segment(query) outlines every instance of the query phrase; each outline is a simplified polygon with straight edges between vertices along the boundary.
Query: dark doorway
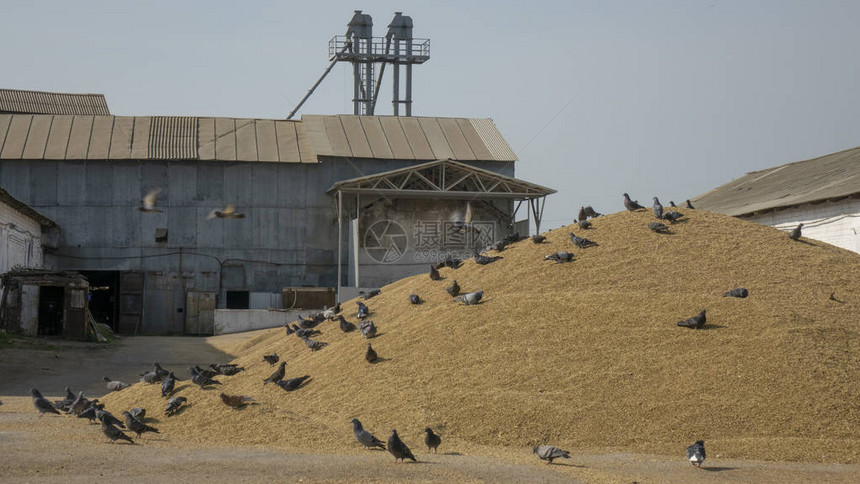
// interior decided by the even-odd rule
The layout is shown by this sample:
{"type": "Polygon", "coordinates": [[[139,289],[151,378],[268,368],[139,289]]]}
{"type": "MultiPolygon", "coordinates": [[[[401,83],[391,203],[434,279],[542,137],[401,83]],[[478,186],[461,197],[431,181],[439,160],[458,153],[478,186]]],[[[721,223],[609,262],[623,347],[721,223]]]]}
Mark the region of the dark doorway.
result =
{"type": "Polygon", "coordinates": [[[59,335],[63,333],[64,287],[60,286],[40,286],[39,291],[38,334],[41,336],[48,336],[59,335]]]}
{"type": "Polygon", "coordinates": [[[96,321],[110,326],[112,330],[117,331],[118,315],[119,271],[81,271],[80,273],[89,280],[90,288],[90,297],[88,305],[90,311],[96,321]]]}
{"type": "Polygon", "coordinates": [[[249,291],[227,291],[226,296],[226,309],[249,309],[249,291]]]}

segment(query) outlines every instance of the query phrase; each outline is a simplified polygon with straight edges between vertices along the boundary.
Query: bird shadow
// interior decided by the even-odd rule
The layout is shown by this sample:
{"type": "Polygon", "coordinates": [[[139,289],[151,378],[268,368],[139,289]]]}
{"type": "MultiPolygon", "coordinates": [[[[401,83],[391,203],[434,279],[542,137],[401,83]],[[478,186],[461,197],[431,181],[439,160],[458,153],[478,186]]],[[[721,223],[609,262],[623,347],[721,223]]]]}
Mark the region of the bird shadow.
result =
{"type": "Polygon", "coordinates": [[[185,403],[170,416],[175,416],[183,414],[187,409],[192,407],[195,405],[191,403],[185,403]]]}
{"type": "Polygon", "coordinates": [[[190,385],[189,384],[185,384],[183,385],[182,385],[173,389],[173,390],[170,394],[170,396],[172,396],[180,391],[190,387],[190,385]]]}
{"type": "Polygon", "coordinates": [[[453,456],[460,456],[464,455],[458,452],[447,452],[442,454],[442,455],[453,456]]]}
{"type": "Polygon", "coordinates": [[[588,466],[582,465],[578,465],[571,463],[557,462],[553,462],[548,465],[561,466],[568,467],[581,468],[585,468],[588,466]]]}
{"type": "Polygon", "coordinates": [[[370,339],[374,339],[382,336],[386,334],[385,332],[377,332],[374,336],[373,338],[368,338],[370,339]]]}
{"type": "Polygon", "coordinates": [[[672,235],[670,236],[676,235],[676,232],[670,231],[672,230],[668,230],[666,231],[662,231],[658,232],[654,231],[654,233],[661,235],[672,235]]]}
{"type": "Polygon", "coordinates": [[[700,467],[700,469],[711,472],[719,472],[731,470],[735,470],[738,468],[734,467],[700,467]]]}
{"type": "Polygon", "coordinates": [[[374,361],[369,363],[373,364],[376,364],[388,361],[390,361],[390,358],[376,357],[378,358],[374,361]]]}
{"type": "Polygon", "coordinates": [[[815,247],[818,247],[818,244],[813,243],[806,240],[798,239],[797,242],[801,243],[815,247]]]}
{"type": "Polygon", "coordinates": [[[707,323],[701,327],[700,330],[710,330],[726,328],[728,326],[710,323],[707,323]]]}

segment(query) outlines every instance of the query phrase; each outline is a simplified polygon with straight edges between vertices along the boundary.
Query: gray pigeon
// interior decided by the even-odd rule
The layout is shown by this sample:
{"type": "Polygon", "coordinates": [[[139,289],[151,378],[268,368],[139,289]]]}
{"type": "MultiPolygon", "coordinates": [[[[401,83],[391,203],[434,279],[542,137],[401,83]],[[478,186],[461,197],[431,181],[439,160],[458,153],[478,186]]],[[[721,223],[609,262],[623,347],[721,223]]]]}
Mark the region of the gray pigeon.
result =
{"type": "Polygon", "coordinates": [[[142,422],[145,420],[146,412],[144,408],[140,407],[136,407],[129,410],[129,414],[134,418],[142,422]]]}
{"type": "Polygon", "coordinates": [[[372,364],[377,362],[379,359],[377,353],[373,349],[370,342],[369,344],[368,342],[365,358],[367,362],[372,364]]]}
{"type": "Polygon", "coordinates": [[[213,378],[220,374],[219,372],[213,369],[209,368],[205,369],[200,367],[199,365],[195,365],[194,368],[197,372],[199,374],[207,377],[208,378],[213,378]]]}
{"type": "Polygon", "coordinates": [[[452,297],[455,297],[459,295],[460,291],[460,287],[455,278],[450,286],[445,289],[452,297]]]}
{"type": "Polygon", "coordinates": [[[475,262],[480,265],[486,265],[490,263],[494,262],[503,258],[502,256],[486,256],[482,254],[476,254],[474,257],[475,262]]]}
{"type": "Polygon", "coordinates": [[[306,380],[310,378],[310,375],[306,375],[297,378],[293,378],[286,380],[280,380],[275,383],[285,391],[293,391],[300,387],[306,380]]]}
{"type": "Polygon", "coordinates": [[[308,348],[312,351],[317,351],[328,345],[328,343],[311,339],[307,337],[304,337],[303,340],[308,348]]]}
{"type": "Polygon", "coordinates": [[[589,229],[592,227],[592,223],[587,220],[582,219],[575,222],[577,223],[578,227],[584,230],[589,229]]]}
{"type": "Polygon", "coordinates": [[[464,294],[454,299],[457,301],[459,301],[467,305],[475,305],[479,303],[483,296],[483,290],[464,294]]]}
{"type": "Polygon", "coordinates": [[[54,401],[53,404],[55,408],[59,410],[68,411],[68,410],[77,398],[75,394],[71,391],[69,387],[64,387],[65,396],[63,400],[54,401]]]}
{"type": "Polygon", "coordinates": [[[431,280],[435,281],[440,280],[440,275],[437,269],[434,265],[431,265],[430,268],[429,276],[431,280]]]}
{"type": "Polygon", "coordinates": [[[80,390],[75,400],[69,408],[68,413],[75,415],[78,415],[85,410],[89,406],[90,402],[83,396],[84,392],[80,390]]]}
{"type": "Polygon", "coordinates": [[[357,419],[353,418],[351,421],[353,425],[353,429],[354,435],[358,442],[367,448],[379,448],[385,450],[385,442],[381,441],[363,428],[361,422],[357,419]]]}
{"type": "Polygon", "coordinates": [[[208,377],[200,373],[193,367],[188,367],[192,377],[191,381],[202,389],[210,385],[220,385],[221,382],[208,377]]]}
{"type": "Polygon", "coordinates": [[[95,414],[96,418],[100,421],[111,425],[115,425],[122,428],[126,428],[125,427],[124,423],[118,419],[109,412],[95,406],[95,414]]]}
{"type": "Polygon", "coordinates": [[[723,297],[729,297],[744,298],[748,297],[749,291],[745,288],[736,288],[724,293],[723,297]]]}
{"type": "Polygon", "coordinates": [[[667,220],[673,223],[680,219],[684,216],[682,213],[675,211],[670,211],[663,214],[663,220],[667,220]]]}
{"type": "Polygon", "coordinates": [[[801,229],[804,225],[805,224],[801,223],[789,233],[789,238],[792,240],[798,240],[801,236],[801,229]]]}
{"type": "Polygon", "coordinates": [[[211,368],[220,374],[227,376],[231,376],[241,372],[245,371],[244,367],[239,367],[234,364],[218,365],[220,364],[210,364],[210,368],[211,368]]]}
{"type": "Polygon", "coordinates": [[[669,227],[662,223],[658,222],[650,222],[648,226],[651,231],[664,234],[670,233],[669,227]]]}
{"type": "Polygon", "coordinates": [[[406,458],[410,459],[414,462],[418,462],[410,450],[406,445],[399,437],[395,429],[392,432],[388,440],[388,450],[395,458],[396,463],[398,459],[404,462],[406,458]]]}
{"type": "Polygon", "coordinates": [[[263,359],[271,365],[269,366],[274,366],[279,360],[279,356],[275,353],[274,353],[270,355],[263,355],[263,359]]]}
{"type": "Polygon", "coordinates": [[[344,319],[342,315],[338,315],[339,321],[339,325],[342,332],[350,332],[356,329],[356,327],[354,323],[349,322],[344,319]]]}
{"type": "Polygon", "coordinates": [[[536,234],[531,237],[531,239],[533,243],[538,244],[542,243],[546,240],[546,236],[540,234],[536,234]]]}
{"type": "Polygon", "coordinates": [[[677,207],[674,201],[670,200],[670,206],[671,208],[675,208],[677,207]]]}
{"type": "Polygon", "coordinates": [[[571,262],[574,258],[573,254],[565,251],[561,251],[545,256],[545,260],[552,260],[558,263],[571,262]]]}
{"type": "Polygon", "coordinates": [[[365,299],[363,300],[367,300],[381,293],[381,289],[377,288],[376,288],[365,291],[359,291],[359,294],[365,299]]]}
{"type": "Polygon", "coordinates": [[[547,445],[545,446],[533,447],[533,453],[537,454],[540,459],[547,461],[547,464],[551,464],[554,459],[558,458],[562,458],[569,459],[570,457],[569,452],[554,446],[547,445]]]}
{"type": "Polygon", "coordinates": [[[174,389],[175,385],[176,378],[175,378],[173,373],[171,370],[162,382],[161,393],[162,393],[162,397],[166,397],[171,395],[174,389]]]}
{"type": "Polygon", "coordinates": [[[689,446],[686,450],[686,455],[688,459],[695,468],[700,468],[706,457],[704,445],[704,441],[698,439],[694,444],[689,446]]]}
{"type": "Polygon", "coordinates": [[[107,436],[113,444],[117,440],[124,440],[134,444],[133,440],[124,433],[123,431],[109,423],[102,421],[102,430],[105,436],[107,436]]]}
{"type": "Polygon", "coordinates": [[[285,368],[286,362],[281,362],[277,370],[273,373],[266,379],[263,381],[264,385],[268,383],[275,383],[282,379],[285,373],[285,368]]]}
{"type": "Polygon", "coordinates": [[[690,318],[684,320],[677,323],[678,326],[691,328],[692,329],[699,329],[703,327],[706,322],[706,311],[704,308],[699,314],[690,318]]]}
{"type": "Polygon", "coordinates": [[[362,335],[367,339],[374,338],[377,332],[377,329],[375,325],[372,320],[368,320],[360,323],[360,330],[362,335]]]}
{"type": "Polygon", "coordinates": [[[569,235],[572,243],[578,247],[583,249],[588,247],[600,245],[588,239],[576,236],[572,231],[569,235]]]}
{"type": "Polygon", "coordinates": [[[659,198],[655,196],[654,198],[653,196],[653,213],[656,219],[662,219],[663,217],[663,207],[660,203],[658,199],[659,198]]]}
{"type": "Polygon", "coordinates": [[[357,301],[358,309],[357,316],[359,319],[363,319],[369,316],[370,312],[368,306],[359,301],[357,301]]]}
{"type": "Polygon", "coordinates": [[[313,336],[321,333],[320,331],[313,329],[300,328],[293,324],[294,333],[301,339],[313,336]]]}
{"type": "Polygon", "coordinates": [[[33,388],[30,391],[33,401],[33,406],[39,411],[40,415],[47,413],[60,414],[51,402],[44,398],[41,394],[37,389],[33,388]]]}
{"type": "Polygon", "coordinates": [[[108,391],[114,392],[115,391],[119,391],[129,387],[130,385],[126,383],[119,381],[113,381],[109,378],[105,376],[103,380],[106,384],[108,391]]]}
{"type": "MultiPolygon", "coordinates": [[[[155,362],[153,366],[154,370],[163,379],[167,377],[170,372],[171,371],[165,370],[167,369],[162,368],[158,362],[155,362]]],[[[177,377],[174,374],[173,378],[178,381],[182,381],[182,379],[177,377]]]]}
{"type": "Polygon", "coordinates": [[[439,445],[441,444],[441,437],[434,433],[430,427],[425,427],[424,432],[426,433],[424,441],[428,448],[428,453],[432,448],[435,454],[436,453],[439,445]]]}
{"type": "Polygon", "coordinates": [[[140,381],[146,383],[153,384],[162,381],[162,377],[155,371],[150,371],[145,373],[141,374],[141,378],[140,381]]]}
{"type": "Polygon", "coordinates": [[[584,210],[586,216],[590,218],[594,218],[603,216],[602,215],[602,214],[595,211],[592,207],[593,206],[585,206],[583,210],[584,210]]]}
{"type": "Polygon", "coordinates": [[[125,417],[125,424],[129,430],[135,432],[138,439],[142,433],[148,432],[159,433],[158,429],[147,425],[143,423],[131,415],[129,411],[124,411],[123,414],[125,417]]]}
{"type": "Polygon", "coordinates": [[[691,209],[695,209],[688,198],[686,201],[686,208],[691,209]]]}
{"type": "Polygon", "coordinates": [[[410,294],[408,298],[409,302],[413,305],[417,305],[421,303],[421,300],[419,296],[415,294],[410,294]]]}
{"type": "Polygon", "coordinates": [[[180,409],[185,402],[187,402],[187,397],[178,396],[172,398],[168,400],[167,406],[165,410],[165,416],[171,416],[176,414],[180,409]]]}
{"type": "Polygon", "coordinates": [[[577,219],[580,220],[585,220],[589,217],[586,211],[584,206],[581,206],[580,210],[579,210],[577,219]]]}
{"type": "Polygon", "coordinates": [[[96,410],[98,409],[94,406],[90,406],[90,407],[78,414],[76,418],[87,418],[92,422],[97,419],[96,410]]]}
{"type": "Polygon", "coordinates": [[[631,200],[628,194],[624,193],[623,195],[624,199],[624,204],[625,208],[629,211],[633,211],[645,208],[636,201],[631,200]]]}

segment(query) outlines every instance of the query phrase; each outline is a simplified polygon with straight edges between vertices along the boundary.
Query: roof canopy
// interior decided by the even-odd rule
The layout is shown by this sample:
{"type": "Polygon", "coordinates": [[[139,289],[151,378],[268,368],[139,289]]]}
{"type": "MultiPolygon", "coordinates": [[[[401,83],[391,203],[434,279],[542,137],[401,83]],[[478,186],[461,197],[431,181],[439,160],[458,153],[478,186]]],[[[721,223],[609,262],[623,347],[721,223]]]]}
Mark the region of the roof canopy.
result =
{"type": "Polygon", "coordinates": [[[100,94],[80,94],[60,93],[6,89],[0,89],[0,112],[40,114],[91,115],[106,115],[110,114],[104,95],[100,94]]]}
{"type": "Polygon", "coordinates": [[[346,194],[365,194],[375,196],[388,196],[393,198],[464,199],[497,199],[530,200],[557,193],[552,189],[489,171],[451,160],[438,160],[358,178],[337,182],[327,191],[331,196],[339,192],[346,194]]]}

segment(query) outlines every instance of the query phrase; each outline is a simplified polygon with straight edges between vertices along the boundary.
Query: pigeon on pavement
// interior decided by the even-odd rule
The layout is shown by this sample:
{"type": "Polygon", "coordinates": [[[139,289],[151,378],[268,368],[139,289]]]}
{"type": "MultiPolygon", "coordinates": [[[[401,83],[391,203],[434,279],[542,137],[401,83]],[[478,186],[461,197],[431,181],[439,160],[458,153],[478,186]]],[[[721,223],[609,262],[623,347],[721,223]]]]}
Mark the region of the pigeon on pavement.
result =
{"type": "Polygon", "coordinates": [[[51,402],[44,398],[42,395],[37,389],[33,388],[30,391],[33,401],[33,406],[39,411],[40,415],[47,413],[60,414],[51,402]]]}
{"type": "Polygon", "coordinates": [[[547,464],[551,464],[554,459],[559,458],[564,458],[569,459],[570,457],[569,452],[554,446],[547,445],[545,446],[533,447],[533,453],[537,454],[540,459],[547,461],[547,464]]]}
{"type": "Polygon", "coordinates": [[[429,427],[425,427],[424,432],[426,433],[424,441],[428,448],[428,453],[432,448],[435,454],[438,447],[441,443],[441,437],[433,432],[433,430],[429,427]]]}
{"type": "Polygon", "coordinates": [[[142,433],[148,432],[159,433],[158,429],[147,425],[143,423],[139,420],[132,416],[129,411],[124,411],[122,412],[125,417],[125,424],[129,430],[135,432],[138,439],[142,433]]]}
{"type": "Polygon", "coordinates": [[[698,440],[693,444],[687,447],[686,451],[686,455],[688,459],[695,468],[700,468],[706,457],[704,445],[704,441],[698,440]]]}
{"type": "Polygon", "coordinates": [[[379,440],[369,432],[363,428],[361,423],[358,419],[354,418],[352,420],[354,435],[358,442],[367,448],[379,448],[385,450],[385,442],[379,440]]]}
{"type": "Polygon", "coordinates": [[[129,437],[120,429],[102,420],[102,430],[105,436],[107,436],[113,444],[117,440],[124,440],[134,444],[133,440],[129,437]]]}
{"type": "Polygon", "coordinates": [[[395,458],[395,463],[398,460],[405,461],[406,458],[410,459],[414,462],[418,462],[408,447],[402,441],[395,430],[393,430],[388,440],[388,450],[395,458]]]}

